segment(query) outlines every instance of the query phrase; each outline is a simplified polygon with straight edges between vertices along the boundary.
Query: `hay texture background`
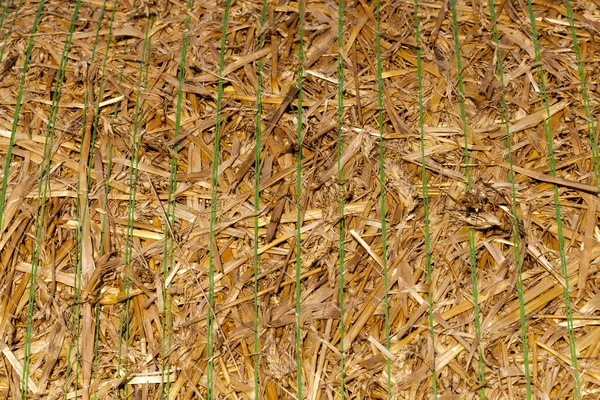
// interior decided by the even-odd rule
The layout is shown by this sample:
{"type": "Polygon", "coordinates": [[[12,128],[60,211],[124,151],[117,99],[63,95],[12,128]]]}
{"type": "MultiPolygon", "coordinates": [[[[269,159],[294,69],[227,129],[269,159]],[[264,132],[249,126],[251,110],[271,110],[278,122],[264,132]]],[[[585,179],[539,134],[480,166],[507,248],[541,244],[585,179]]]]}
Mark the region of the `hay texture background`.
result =
{"type": "Polygon", "coordinates": [[[297,398],[300,364],[302,396],[307,399],[340,399],[367,399],[449,399],[523,399],[596,398],[600,396],[599,247],[596,126],[591,118],[600,108],[598,93],[600,6],[596,0],[570,2],[581,68],[574,45],[568,10],[562,2],[532,1],[540,54],[536,50],[527,1],[509,0],[495,3],[499,43],[495,43],[489,3],[482,1],[457,1],[455,32],[451,1],[418,3],[419,37],[415,28],[415,4],[409,1],[381,1],[380,57],[378,53],[376,2],[364,0],[344,2],[341,48],[338,44],[338,4],[334,1],[269,1],[262,26],[260,1],[232,0],[222,43],[226,4],[220,1],[60,1],[3,1],[1,26],[0,157],[5,188],[0,231],[0,394],[5,398],[57,398],[214,399],[297,398]],[[257,85],[261,82],[259,170],[255,168],[257,85]],[[342,56],[343,89],[338,93],[338,54],[342,56]],[[341,254],[343,254],[343,316],[340,310],[341,254]]]}

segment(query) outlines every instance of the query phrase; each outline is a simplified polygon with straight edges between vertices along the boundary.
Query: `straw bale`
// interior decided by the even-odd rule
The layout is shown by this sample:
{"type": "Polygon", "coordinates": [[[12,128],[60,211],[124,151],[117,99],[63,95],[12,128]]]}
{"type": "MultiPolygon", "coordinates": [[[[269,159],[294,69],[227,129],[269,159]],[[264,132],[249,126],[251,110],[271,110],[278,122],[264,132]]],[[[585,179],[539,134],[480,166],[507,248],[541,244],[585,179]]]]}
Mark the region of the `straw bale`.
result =
{"type": "Polygon", "coordinates": [[[413,1],[381,1],[382,137],[379,124],[375,1],[344,1],[343,44],[338,49],[338,4],[331,0],[306,0],[304,17],[299,19],[298,2],[268,1],[266,24],[261,26],[261,1],[231,1],[224,50],[221,46],[224,1],[195,1],[189,11],[184,1],[81,1],[67,57],[63,53],[77,1],[47,0],[43,6],[28,60],[27,50],[39,2],[2,2],[0,81],[0,161],[8,187],[0,227],[0,394],[7,398],[21,397],[26,351],[30,352],[28,391],[31,398],[161,398],[206,398],[209,334],[214,345],[214,398],[254,399],[254,240],[258,249],[259,398],[297,398],[297,351],[301,357],[304,399],[340,399],[340,361],[344,359],[345,399],[431,399],[434,367],[439,399],[526,398],[514,229],[518,222],[524,305],[533,398],[574,398],[577,372],[583,398],[596,398],[600,390],[598,261],[600,257],[596,179],[589,116],[599,113],[597,42],[600,14],[595,2],[572,1],[574,26],[589,94],[589,111],[585,106],[567,12],[564,3],[533,1],[549,105],[541,100],[535,49],[526,1],[496,1],[500,53],[496,53],[488,2],[456,2],[462,70],[458,71],[450,2],[419,2],[420,38],[416,38],[413,1]],[[264,63],[259,170],[255,170],[255,127],[259,63],[264,63]],[[338,51],[343,56],[344,107],[338,152],[338,51]],[[300,349],[296,349],[296,248],[300,248],[300,349]],[[344,315],[340,311],[340,223],[345,225],[344,315]],[[303,19],[302,120],[298,121],[299,22],[303,19]],[[210,232],[213,167],[218,175],[213,241],[210,232]],[[475,261],[477,307],[480,313],[480,341],[476,330],[471,251],[475,261]],[[516,206],[513,210],[506,133],[510,134],[516,206]],[[571,311],[578,368],[573,372],[568,331],[571,311]],[[423,72],[423,153],[421,143],[418,67],[423,72]],[[551,165],[543,126],[549,117],[555,166],[551,165]],[[208,302],[210,262],[214,266],[214,306],[208,302]],[[464,83],[465,127],[461,118],[459,71],[464,83]],[[217,166],[213,165],[216,126],[221,126],[217,166]],[[383,148],[384,182],[380,182],[379,140],[383,148]],[[184,71],[180,71],[184,35],[188,36],[184,71]],[[295,165],[302,150],[301,193],[295,165]],[[382,199],[385,207],[386,243],[382,242],[382,199]],[[208,313],[215,312],[214,332],[207,332],[208,313]],[[260,177],[259,204],[254,201],[255,175],[260,177]],[[502,95],[507,102],[508,132],[503,122],[502,95]],[[505,93],[495,69],[502,62],[505,93]],[[431,239],[430,255],[426,253],[426,221],[431,239]],[[562,275],[562,244],[569,286],[562,275]],[[562,210],[556,221],[555,192],[562,210]],[[389,348],[386,342],[386,314],[389,321],[389,348]],[[224,51],[223,71],[219,72],[220,51],[224,51]],[[482,365],[484,381],[478,381],[478,365],[482,365]],[[431,282],[425,269],[431,256],[431,282]],[[258,237],[254,237],[254,218],[258,219],[258,237]],[[301,123],[302,149],[296,134],[301,123]],[[422,188],[423,165],[428,187],[422,188]]]}

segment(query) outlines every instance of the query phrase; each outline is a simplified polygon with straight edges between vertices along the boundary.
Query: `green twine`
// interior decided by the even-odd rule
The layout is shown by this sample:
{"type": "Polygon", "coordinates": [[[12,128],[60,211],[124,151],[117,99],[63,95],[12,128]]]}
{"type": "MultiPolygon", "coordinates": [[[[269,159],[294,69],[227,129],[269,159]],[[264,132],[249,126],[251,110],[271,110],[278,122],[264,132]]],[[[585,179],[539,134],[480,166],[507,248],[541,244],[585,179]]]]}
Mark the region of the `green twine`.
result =
{"type": "MultiPolygon", "coordinates": [[[[462,125],[464,144],[464,151],[465,167],[467,182],[466,191],[472,189],[472,182],[469,152],[467,122],[465,108],[465,93],[463,80],[462,63],[456,6],[456,0],[451,0],[452,21],[453,27],[458,77],[458,84],[460,96],[460,116],[462,125]]],[[[483,383],[485,379],[481,346],[481,333],[480,310],[478,298],[477,269],[477,265],[475,245],[475,235],[473,226],[468,226],[469,258],[469,262],[471,271],[472,289],[472,294],[474,306],[474,317],[478,356],[477,371],[477,375],[479,383],[483,383]]],[[[479,395],[480,399],[485,399],[485,387],[482,386],[479,390],[479,395]]]]}
{"type": "MultiPolygon", "coordinates": [[[[383,136],[383,89],[382,66],[381,35],[381,10],[380,1],[376,0],[376,42],[377,64],[377,91],[379,135],[379,175],[380,197],[380,213],[381,217],[383,277],[384,279],[384,296],[383,300],[384,306],[385,344],[387,350],[390,350],[390,332],[389,309],[389,287],[387,257],[387,229],[386,218],[385,195],[385,176],[384,159],[383,136]]],[[[386,367],[388,400],[392,395],[391,380],[391,359],[386,355],[386,367]]]]}
{"type": "Polygon", "coordinates": [[[301,308],[301,247],[302,195],[302,154],[303,140],[302,99],[303,95],[304,59],[304,0],[299,0],[298,5],[299,12],[298,31],[299,38],[298,49],[298,57],[299,65],[297,74],[298,92],[297,125],[297,147],[298,145],[296,176],[297,184],[296,190],[297,194],[297,220],[296,243],[295,295],[296,331],[296,357],[297,379],[297,398],[302,400],[302,367],[301,308]]]}
{"type": "MultiPolygon", "coordinates": [[[[129,191],[128,214],[128,221],[126,233],[125,258],[125,268],[130,270],[131,266],[133,247],[133,228],[135,216],[135,209],[137,188],[137,184],[139,176],[139,169],[138,171],[140,140],[139,134],[140,128],[140,122],[143,111],[140,103],[141,93],[145,87],[147,80],[144,79],[144,68],[147,71],[150,60],[151,50],[151,42],[149,34],[153,21],[153,17],[149,17],[147,21],[143,48],[139,71],[133,120],[132,148],[129,171],[129,178],[130,186],[129,191]]],[[[123,283],[126,299],[121,315],[121,321],[119,333],[119,341],[117,354],[118,358],[117,369],[117,376],[121,377],[121,364],[123,356],[123,341],[125,346],[125,355],[128,351],[130,334],[129,326],[130,322],[130,300],[129,298],[130,282],[125,274],[123,283]]],[[[129,369],[129,360],[127,356],[125,358],[124,372],[127,374],[129,369]]],[[[128,398],[128,391],[126,386],[125,391],[125,397],[128,398]]]]}
{"type": "MultiPolygon", "coordinates": [[[[254,398],[259,400],[260,390],[259,353],[259,299],[258,295],[259,287],[258,281],[259,277],[259,269],[258,267],[259,255],[258,247],[259,243],[259,218],[258,216],[260,208],[260,171],[261,135],[262,103],[262,88],[264,63],[262,58],[258,60],[258,67],[256,97],[255,145],[255,159],[254,204],[255,208],[254,227],[253,258],[253,273],[254,277],[253,286],[253,292],[254,296],[253,301],[253,358],[254,398]]],[[[262,33],[259,40],[259,51],[264,48],[266,32],[262,30],[266,23],[267,1],[263,0],[260,23],[262,33]]]]}
{"type": "Polygon", "coordinates": [[[418,90],[419,114],[420,147],[421,153],[422,184],[424,217],[425,260],[426,274],[426,283],[428,287],[429,324],[432,353],[431,367],[432,369],[432,384],[434,399],[438,398],[436,362],[435,347],[435,334],[433,316],[433,295],[431,286],[432,282],[431,244],[430,233],[429,204],[427,176],[425,158],[424,127],[423,85],[423,73],[421,53],[421,38],[418,13],[418,0],[414,0],[414,7],[415,23],[417,62],[418,90]]]}
{"type": "Polygon", "coordinates": [[[526,383],[526,397],[528,400],[532,398],[531,378],[529,367],[529,346],[527,336],[527,330],[522,270],[522,265],[523,261],[521,255],[520,231],[517,206],[515,178],[512,155],[512,136],[510,131],[510,127],[505,92],[505,86],[502,62],[502,57],[497,26],[497,20],[493,0],[489,0],[490,14],[492,22],[492,30],[493,38],[496,49],[496,74],[500,82],[501,94],[500,100],[502,113],[502,117],[507,137],[506,141],[507,151],[507,161],[509,165],[508,179],[511,185],[511,205],[513,229],[512,235],[513,241],[513,256],[515,261],[518,279],[517,284],[521,333],[521,340],[523,348],[523,358],[524,372],[526,383]]]}
{"type": "MultiPolygon", "coordinates": [[[[58,105],[62,91],[68,57],[75,25],[81,1],[79,0],[75,5],[68,34],[62,52],[57,75],[47,127],[48,133],[45,140],[37,194],[35,239],[32,254],[32,271],[30,277],[30,289],[29,293],[24,355],[23,376],[21,391],[21,398],[28,398],[28,387],[29,369],[31,361],[31,339],[36,283],[45,224],[46,202],[51,165],[56,119],[58,111],[58,105]]],[[[35,25],[39,20],[44,2],[42,1],[37,11],[35,25]]],[[[18,118],[18,110],[15,110],[15,117],[13,121],[13,135],[16,130],[16,125],[18,118]]],[[[26,76],[24,69],[22,80],[26,76]]],[[[33,35],[30,42],[32,46],[33,35]]]]}
{"type": "MultiPolygon", "coordinates": [[[[557,224],[559,251],[561,270],[564,280],[564,289],[565,309],[569,347],[571,358],[571,366],[573,370],[574,384],[574,398],[577,400],[581,398],[581,391],[580,380],[578,370],[578,365],[576,345],[574,334],[573,316],[570,297],[570,290],[565,250],[564,245],[564,235],[562,227],[561,210],[560,199],[557,185],[553,184],[555,212],[555,219],[557,224]]],[[[553,147],[553,136],[550,120],[551,116],[549,100],[548,98],[540,48],[537,31],[535,17],[531,0],[528,0],[528,8],[532,32],[532,37],[535,53],[535,61],[537,65],[537,74],[540,97],[545,108],[546,114],[546,118],[543,122],[544,133],[546,141],[548,162],[551,176],[556,177],[556,171],[553,147]]]]}
{"type": "Polygon", "coordinates": [[[344,173],[341,159],[343,151],[342,131],[344,112],[344,80],[343,57],[342,53],[343,49],[343,11],[344,9],[343,0],[339,0],[338,5],[338,43],[337,70],[338,86],[337,139],[337,155],[339,203],[338,210],[340,216],[339,229],[339,287],[340,333],[340,399],[345,400],[345,345],[344,341],[345,337],[345,307],[344,300],[345,296],[344,292],[345,282],[345,220],[344,216],[345,202],[345,192],[344,173]]]}
{"type": "Polygon", "coordinates": [[[218,251],[215,252],[216,247],[216,236],[215,231],[218,195],[218,171],[221,131],[221,122],[222,101],[224,86],[222,75],[224,68],[224,61],[227,38],[227,33],[230,5],[230,0],[226,0],[221,37],[221,44],[219,64],[219,73],[217,99],[216,107],[215,138],[213,152],[213,159],[211,183],[211,214],[209,232],[209,267],[208,276],[209,280],[208,303],[207,330],[207,357],[208,361],[207,370],[207,399],[213,399],[214,384],[213,380],[214,368],[214,361],[213,357],[214,349],[213,329],[215,321],[214,308],[214,294],[215,290],[214,283],[214,259],[219,256],[218,251]]]}

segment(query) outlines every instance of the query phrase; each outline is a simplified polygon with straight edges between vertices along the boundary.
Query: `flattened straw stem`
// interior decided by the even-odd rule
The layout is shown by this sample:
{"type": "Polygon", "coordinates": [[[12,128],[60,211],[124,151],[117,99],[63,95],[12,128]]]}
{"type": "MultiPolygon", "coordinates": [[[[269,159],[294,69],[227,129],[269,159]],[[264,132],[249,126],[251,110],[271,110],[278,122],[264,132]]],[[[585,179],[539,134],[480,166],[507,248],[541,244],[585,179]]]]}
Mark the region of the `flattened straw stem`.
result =
{"type": "MultiPolygon", "coordinates": [[[[565,249],[564,246],[564,235],[562,227],[561,210],[559,194],[557,185],[553,184],[555,216],[558,234],[559,254],[562,274],[564,279],[564,291],[565,309],[569,347],[571,358],[571,367],[573,371],[574,383],[574,398],[577,400],[581,398],[581,388],[579,375],[576,345],[574,333],[573,316],[571,304],[569,283],[565,249]]],[[[528,9],[532,32],[532,36],[535,53],[535,60],[537,64],[537,74],[540,96],[545,108],[547,117],[543,122],[544,131],[546,142],[548,162],[551,176],[556,177],[556,171],[553,147],[553,135],[551,127],[551,116],[549,100],[547,95],[545,77],[536,25],[535,17],[531,0],[528,0],[528,9]]]]}
{"type": "Polygon", "coordinates": [[[496,74],[500,82],[501,95],[500,100],[503,121],[506,135],[507,159],[509,166],[508,179],[511,185],[511,203],[513,230],[512,234],[513,242],[513,256],[515,260],[517,275],[517,290],[519,305],[519,314],[520,324],[524,374],[526,382],[526,396],[527,400],[532,399],[532,394],[531,377],[529,363],[529,346],[527,334],[527,325],[525,313],[525,304],[522,272],[523,258],[521,253],[520,232],[516,194],[515,175],[513,166],[512,149],[512,137],[508,115],[508,111],[502,61],[501,48],[499,42],[499,35],[497,27],[497,19],[493,0],[488,0],[492,25],[492,33],[495,46],[496,56],[496,74]]]}
{"type": "MultiPolygon", "coordinates": [[[[451,0],[452,21],[458,76],[458,82],[460,102],[459,103],[464,143],[464,162],[467,181],[466,189],[471,190],[472,182],[469,152],[467,121],[465,109],[465,93],[463,81],[462,64],[456,6],[456,0],[451,0]]],[[[477,264],[475,246],[475,236],[473,226],[468,226],[469,258],[469,262],[471,271],[472,289],[472,295],[474,307],[474,316],[475,330],[478,356],[477,369],[477,377],[480,384],[485,381],[482,350],[481,345],[481,327],[477,277],[477,264]]],[[[479,399],[485,399],[485,388],[482,384],[479,390],[479,399]]]]}
{"type": "Polygon", "coordinates": [[[227,42],[227,33],[230,5],[230,0],[226,0],[225,5],[221,36],[219,66],[218,90],[217,95],[215,129],[215,139],[213,149],[213,153],[211,183],[211,213],[209,231],[209,269],[208,274],[209,284],[208,291],[207,326],[207,399],[213,399],[214,384],[213,380],[214,372],[214,361],[213,357],[214,349],[213,327],[215,322],[214,308],[215,286],[214,276],[215,262],[215,258],[219,256],[216,244],[216,234],[215,230],[217,210],[218,190],[218,168],[220,147],[222,102],[224,86],[222,75],[223,76],[225,51],[227,42]]]}
{"type": "MultiPolygon", "coordinates": [[[[255,172],[254,189],[254,206],[256,213],[254,217],[253,267],[253,354],[254,399],[260,399],[259,342],[259,270],[258,266],[259,256],[259,223],[260,201],[260,165],[261,143],[262,100],[263,71],[264,67],[263,58],[259,58],[258,63],[256,98],[255,142],[255,163],[254,168],[255,172]]],[[[266,35],[266,30],[263,29],[266,23],[267,11],[267,0],[263,0],[260,23],[261,27],[261,33],[259,41],[259,52],[264,48],[266,35]]]]}
{"type": "Polygon", "coordinates": [[[425,261],[426,273],[426,283],[428,287],[428,306],[429,324],[432,354],[431,364],[432,372],[432,386],[434,398],[438,399],[437,383],[437,379],[435,347],[435,334],[433,316],[433,297],[431,285],[432,270],[431,255],[429,207],[428,187],[425,154],[424,131],[423,80],[423,72],[420,46],[421,40],[418,12],[418,0],[414,0],[415,30],[416,41],[418,89],[419,117],[420,145],[421,155],[422,185],[424,216],[425,261]]]}
{"type": "Polygon", "coordinates": [[[339,224],[339,283],[340,339],[340,388],[339,399],[345,400],[345,345],[344,341],[345,337],[345,324],[344,320],[345,312],[344,295],[345,279],[345,222],[344,213],[345,205],[344,194],[345,190],[344,177],[344,172],[342,164],[342,157],[344,146],[342,135],[344,112],[344,89],[343,46],[343,18],[344,4],[343,0],[338,0],[338,29],[337,33],[338,39],[337,72],[338,83],[337,144],[338,193],[339,193],[338,199],[339,203],[338,208],[338,212],[341,216],[339,224]]]}
{"type": "Polygon", "coordinates": [[[297,213],[296,250],[295,281],[295,302],[296,324],[296,353],[297,385],[297,399],[302,400],[302,370],[301,305],[301,245],[302,211],[302,158],[303,136],[302,104],[303,90],[304,64],[304,12],[305,0],[298,0],[298,7],[299,17],[298,24],[298,33],[299,37],[298,50],[298,59],[299,65],[297,75],[298,92],[297,96],[297,144],[298,148],[296,172],[297,213]]]}
{"type": "MultiPolygon", "coordinates": [[[[113,27],[116,10],[117,0],[113,0],[108,34],[105,47],[105,56],[103,60],[96,105],[93,126],[94,131],[98,132],[98,125],[100,114],[100,103],[103,95],[106,69],[111,41],[112,41],[113,27]]],[[[112,165],[112,143],[109,149],[109,158],[106,171],[105,194],[103,208],[106,211],[108,204],[108,196],[110,188],[109,180],[110,176],[110,172],[112,165]]],[[[104,253],[105,235],[104,235],[107,222],[107,216],[105,212],[101,217],[102,223],[102,230],[100,250],[102,256],[104,253]]],[[[105,12],[106,1],[104,1],[100,21],[105,12]]],[[[99,21],[98,33],[101,25],[99,21]]]]}
{"type": "MultiPolygon", "coordinates": [[[[101,88],[104,82],[109,49],[112,38],[113,25],[116,11],[117,0],[113,0],[111,19],[109,27],[109,34],[106,45],[105,52],[105,57],[103,63],[101,81],[101,88]]],[[[108,197],[110,190],[110,177],[112,169],[112,164],[113,144],[111,143],[108,150],[108,158],[105,185],[104,210],[107,210],[108,204],[108,197]]],[[[106,214],[102,214],[102,231],[101,242],[102,252],[105,249],[110,248],[110,243],[107,244],[106,241],[111,239],[104,236],[107,231],[108,218],[106,214]]],[[[94,129],[98,130],[99,110],[99,103],[98,101],[94,123],[94,129]]],[[[122,65],[119,72],[119,76],[118,80],[119,84],[122,83],[124,66],[122,65]]],[[[118,112],[118,104],[115,104],[113,116],[116,116],[118,112]]],[[[127,39],[125,39],[125,44],[124,48],[127,52],[127,39]]],[[[101,96],[103,91],[100,91],[99,99],[101,96]]]]}
{"type": "MultiPolygon", "coordinates": [[[[102,65],[102,73],[100,79],[100,83],[97,98],[93,128],[97,133],[100,110],[100,102],[102,97],[104,85],[106,68],[112,35],[114,19],[115,17],[117,0],[113,0],[111,18],[110,17],[109,29],[105,49],[105,56],[102,65]]],[[[98,357],[100,341],[100,316],[101,304],[97,301],[96,306],[94,341],[94,358],[92,379],[97,378],[98,368],[98,357]]],[[[110,176],[112,168],[112,144],[109,149],[108,161],[106,171],[104,187],[104,204],[102,204],[103,210],[107,210],[108,204],[108,198],[110,190],[110,176]]],[[[108,223],[107,214],[103,213],[101,216],[102,230],[100,241],[100,255],[105,255],[105,249],[106,241],[111,239],[105,237],[106,228],[108,223]]],[[[102,11],[102,16],[104,15],[106,2],[104,0],[102,11]]],[[[97,391],[94,391],[93,399],[97,399],[97,391]]],[[[101,21],[102,17],[98,19],[101,21]]],[[[99,29],[101,24],[99,23],[99,29]]]]}
{"type": "MultiPolygon", "coordinates": [[[[139,151],[141,138],[139,136],[141,118],[143,114],[142,105],[140,102],[141,96],[141,92],[145,89],[147,81],[147,73],[144,76],[144,69],[148,70],[151,53],[151,39],[149,33],[154,20],[152,16],[147,20],[143,48],[143,61],[140,65],[137,86],[133,122],[132,147],[129,171],[129,180],[130,184],[128,210],[128,221],[126,233],[125,250],[125,263],[124,268],[131,269],[133,238],[133,228],[135,216],[135,209],[137,189],[137,184],[139,176],[139,151]]],[[[126,376],[129,371],[129,358],[126,356],[128,352],[129,340],[130,312],[129,308],[130,304],[129,292],[130,288],[130,281],[125,272],[123,282],[124,287],[123,291],[127,299],[124,303],[121,315],[121,320],[119,332],[118,357],[117,370],[117,377],[121,377],[121,365],[124,351],[124,371],[126,376]],[[125,349],[123,351],[123,341],[125,349]]],[[[128,398],[128,389],[125,385],[125,398],[128,398]]],[[[120,398],[120,391],[117,396],[120,398]]]]}
{"type": "MultiPolygon", "coordinates": [[[[71,22],[60,59],[48,121],[42,161],[40,168],[40,177],[38,185],[37,197],[35,238],[33,242],[32,259],[32,271],[30,277],[30,285],[25,341],[23,375],[21,394],[22,399],[28,397],[28,386],[29,370],[31,359],[31,340],[36,284],[45,223],[45,210],[52,156],[55,128],[59,102],[61,95],[75,24],[81,1],[79,0],[75,5],[71,22]]],[[[44,2],[42,1],[37,11],[35,25],[39,20],[44,2]]],[[[16,122],[19,114],[15,110],[15,117],[13,121],[13,137],[16,130],[16,122]]],[[[5,173],[5,178],[9,175],[5,173]]]]}
{"type": "MultiPolygon", "coordinates": [[[[385,195],[385,170],[384,166],[383,131],[383,81],[381,41],[381,7],[380,0],[376,0],[376,42],[377,64],[377,97],[378,113],[379,135],[379,175],[380,197],[380,209],[382,253],[384,288],[384,295],[383,299],[384,307],[385,345],[386,350],[390,350],[390,332],[389,309],[389,299],[388,294],[389,290],[387,256],[387,229],[386,218],[385,195]]],[[[388,399],[392,399],[391,361],[386,353],[386,374],[388,399]]]]}

